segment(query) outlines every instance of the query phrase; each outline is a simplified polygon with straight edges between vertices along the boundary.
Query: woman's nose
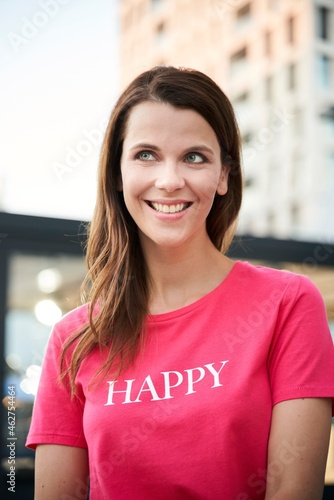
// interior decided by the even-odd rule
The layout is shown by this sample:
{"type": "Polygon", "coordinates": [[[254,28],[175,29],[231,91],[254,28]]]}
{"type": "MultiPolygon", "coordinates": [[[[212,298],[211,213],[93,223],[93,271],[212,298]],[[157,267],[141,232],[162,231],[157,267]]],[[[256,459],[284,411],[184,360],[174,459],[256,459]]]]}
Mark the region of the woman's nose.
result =
{"type": "Polygon", "coordinates": [[[181,189],[185,184],[184,178],[183,178],[180,166],[174,162],[164,162],[159,170],[159,174],[156,180],[155,184],[158,189],[162,189],[168,192],[172,192],[175,190],[181,189]]]}

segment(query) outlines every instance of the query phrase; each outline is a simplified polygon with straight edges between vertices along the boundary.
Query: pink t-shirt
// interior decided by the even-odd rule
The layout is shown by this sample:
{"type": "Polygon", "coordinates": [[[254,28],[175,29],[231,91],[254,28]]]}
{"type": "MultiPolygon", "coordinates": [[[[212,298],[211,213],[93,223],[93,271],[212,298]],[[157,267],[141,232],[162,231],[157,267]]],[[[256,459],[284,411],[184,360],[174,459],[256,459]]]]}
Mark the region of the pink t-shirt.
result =
{"type": "MultiPolygon", "coordinates": [[[[49,343],[26,446],[34,448],[42,442],[88,448],[90,468],[90,499],[145,500],[225,499],[232,500],[264,499],[267,459],[267,448],[273,406],[282,401],[297,398],[334,396],[334,351],[322,298],[313,284],[305,277],[237,261],[228,277],[213,291],[190,305],[169,313],[154,315],[147,319],[147,339],[133,366],[127,369],[116,382],[110,375],[94,391],[86,388],[105,358],[106,352],[95,349],[82,363],[76,380],[77,396],[72,402],[68,390],[57,382],[61,346],[70,333],[87,319],[87,307],[83,306],[67,314],[54,328],[49,343]]],[[[286,443],[286,454],[298,455],[297,443],[286,443]]]]}

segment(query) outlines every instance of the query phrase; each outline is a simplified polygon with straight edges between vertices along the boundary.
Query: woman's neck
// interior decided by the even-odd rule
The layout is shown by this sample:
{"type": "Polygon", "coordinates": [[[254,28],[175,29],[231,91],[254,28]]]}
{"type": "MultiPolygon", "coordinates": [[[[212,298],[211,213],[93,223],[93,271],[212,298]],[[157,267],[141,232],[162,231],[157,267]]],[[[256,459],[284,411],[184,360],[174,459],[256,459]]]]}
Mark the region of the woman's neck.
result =
{"type": "Polygon", "coordinates": [[[223,281],[232,269],[234,262],[219,252],[209,240],[209,244],[205,245],[201,248],[191,249],[191,247],[186,250],[177,248],[157,248],[153,251],[146,252],[146,259],[151,281],[151,289],[149,301],[149,310],[150,314],[157,314],[167,312],[181,308],[194,302],[214,289],[223,281]]]}

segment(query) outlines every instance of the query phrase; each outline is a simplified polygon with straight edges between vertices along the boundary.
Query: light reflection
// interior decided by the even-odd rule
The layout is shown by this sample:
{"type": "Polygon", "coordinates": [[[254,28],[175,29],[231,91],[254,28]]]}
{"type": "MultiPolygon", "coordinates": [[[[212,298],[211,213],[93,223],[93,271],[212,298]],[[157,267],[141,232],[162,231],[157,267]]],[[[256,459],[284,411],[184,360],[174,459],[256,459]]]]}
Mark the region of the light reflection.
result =
{"type": "Polygon", "coordinates": [[[11,352],[13,353],[10,353],[6,356],[5,360],[7,364],[11,369],[16,371],[19,370],[22,364],[22,360],[20,355],[17,353],[11,352]]]}
{"type": "Polygon", "coordinates": [[[35,306],[34,311],[37,319],[44,325],[51,326],[61,318],[62,314],[61,310],[53,300],[42,300],[38,302],[35,306]]]}
{"type": "Polygon", "coordinates": [[[55,268],[49,268],[43,270],[38,273],[37,277],[37,281],[39,289],[43,292],[47,293],[51,293],[59,289],[63,282],[62,276],[59,270],[55,268]]]}
{"type": "Polygon", "coordinates": [[[40,378],[41,372],[41,366],[37,365],[31,365],[27,368],[26,373],[26,377],[21,381],[20,386],[20,387],[24,393],[29,394],[36,395],[40,378]]]}

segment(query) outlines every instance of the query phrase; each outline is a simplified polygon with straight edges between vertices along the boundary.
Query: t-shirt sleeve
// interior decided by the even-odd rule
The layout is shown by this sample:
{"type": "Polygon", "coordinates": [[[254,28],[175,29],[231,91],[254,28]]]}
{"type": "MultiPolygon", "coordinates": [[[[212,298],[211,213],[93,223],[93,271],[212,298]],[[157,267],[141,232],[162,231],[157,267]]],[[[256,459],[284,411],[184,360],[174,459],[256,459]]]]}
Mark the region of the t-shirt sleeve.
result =
{"type": "Polygon", "coordinates": [[[43,362],[42,371],[37,393],[34,404],[31,424],[26,443],[26,446],[35,449],[38,444],[55,444],[72,446],[86,448],[87,446],[83,430],[83,401],[79,394],[72,398],[69,387],[59,381],[59,359],[63,342],[61,333],[62,327],[58,323],[51,333],[43,362]]]}
{"type": "Polygon", "coordinates": [[[329,328],[324,302],[318,289],[309,279],[303,276],[296,275],[288,285],[282,299],[270,350],[268,362],[268,367],[273,399],[273,405],[285,400],[310,397],[325,397],[334,398],[334,349],[333,342],[329,328]]]}

